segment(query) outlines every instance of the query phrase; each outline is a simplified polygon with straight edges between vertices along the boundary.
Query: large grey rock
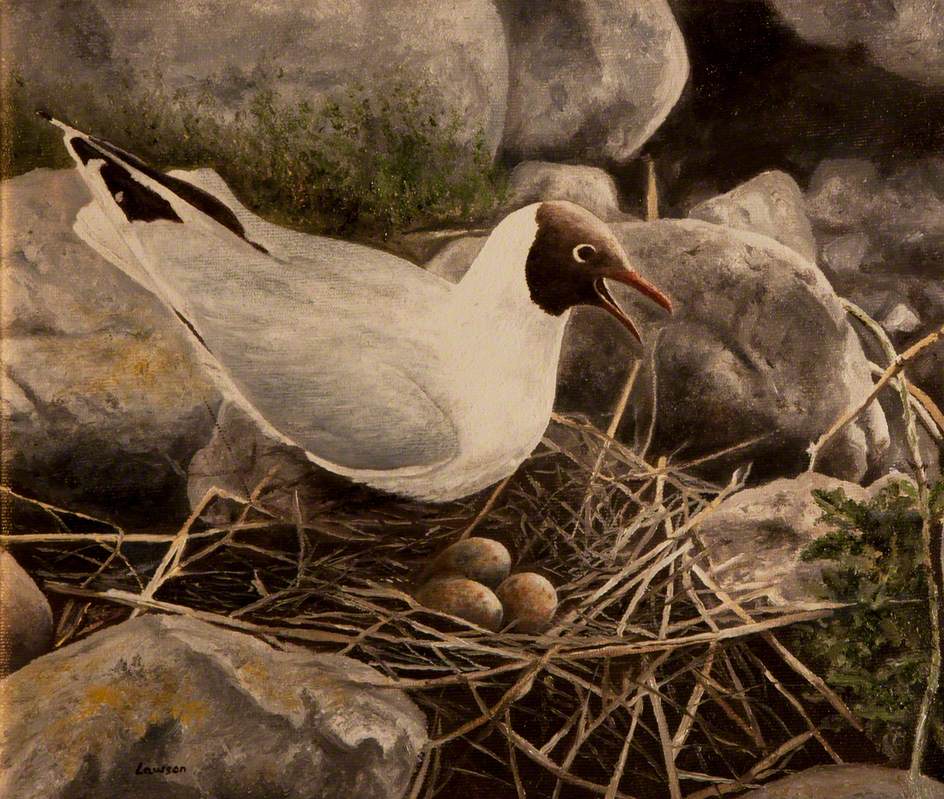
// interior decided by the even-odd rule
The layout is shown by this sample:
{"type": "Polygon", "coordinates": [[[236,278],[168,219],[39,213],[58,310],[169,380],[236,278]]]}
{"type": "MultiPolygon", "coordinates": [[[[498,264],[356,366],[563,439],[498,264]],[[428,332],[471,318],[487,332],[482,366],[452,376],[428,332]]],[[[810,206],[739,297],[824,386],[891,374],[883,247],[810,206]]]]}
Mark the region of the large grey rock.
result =
{"type": "Polygon", "coordinates": [[[435,255],[446,248],[452,242],[471,236],[484,235],[486,228],[477,227],[475,228],[445,228],[415,231],[393,235],[386,240],[387,247],[393,253],[418,265],[424,265],[435,255]]]}
{"type": "Polygon", "coordinates": [[[139,507],[140,502],[162,503],[177,493],[183,499],[182,467],[210,433],[218,397],[207,378],[199,372],[177,323],[155,298],[90,249],[71,229],[77,212],[91,197],[74,170],[38,170],[0,184],[5,232],[2,243],[3,361],[2,406],[12,447],[6,452],[12,481],[31,494],[57,503],[139,507]]]}
{"type": "Polygon", "coordinates": [[[784,172],[769,171],[760,174],[725,194],[701,202],[687,213],[689,217],[734,228],[752,231],[763,234],[789,247],[811,261],[816,261],[816,243],[806,211],[804,196],[795,180],[784,172]]]}
{"type": "Polygon", "coordinates": [[[582,206],[604,220],[620,221],[626,216],[619,208],[619,195],[614,178],[604,170],[594,167],[535,161],[526,161],[516,166],[509,177],[509,198],[502,211],[506,213],[534,202],[553,200],[566,200],[582,206]]]}
{"type": "Polygon", "coordinates": [[[870,245],[861,263],[863,270],[935,275],[940,279],[944,249],[944,158],[928,158],[917,161],[905,162],[883,178],[869,161],[846,159],[822,161],[812,176],[806,199],[811,221],[817,233],[861,233],[868,238],[870,245]]]}
{"type": "Polygon", "coordinates": [[[111,799],[118,796],[226,799],[314,798],[389,799],[403,795],[426,737],[424,716],[401,691],[370,686],[361,681],[383,679],[378,672],[352,659],[291,647],[281,652],[255,638],[187,618],[150,615],[122,623],[34,661],[4,681],[5,713],[0,751],[0,794],[12,797],[111,799]]]}
{"type": "Polygon", "coordinates": [[[707,548],[711,565],[717,567],[733,558],[740,559],[720,573],[718,578],[723,588],[764,591],[771,600],[778,603],[812,601],[822,598],[822,563],[802,562],[798,556],[808,544],[830,531],[830,527],[820,521],[822,512],[812,496],[812,491],[842,489],[849,498],[860,501],[869,500],[870,492],[858,485],[808,471],[793,479],[781,479],[736,493],[723,502],[699,527],[699,536],[707,548]]]}
{"type": "Polygon", "coordinates": [[[49,650],[53,644],[53,618],[49,603],[34,581],[7,550],[0,549],[0,677],[15,671],[49,650]]]}
{"type": "Polygon", "coordinates": [[[944,799],[944,785],[927,777],[921,777],[917,793],[912,792],[908,772],[869,764],[848,764],[818,766],[774,781],[761,788],[744,794],[744,799],[810,799],[814,797],[828,797],[832,799],[944,799]]]}
{"type": "Polygon", "coordinates": [[[490,0],[353,0],[341,4],[330,0],[281,0],[277,3],[252,0],[210,0],[206,2],[156,1],[135,5],[117,0],[85,0],[75,3],[37,3],[32,0],[16,0],[5,7],[5,62],[21,74],[34,103],[46,103],[61,116],[74,117],[92,100],[117,92],[142,103],[159,75],[170,92],[181,91],[194,98],[207,91],[227,109],[242,109],[258,91],[276,85],[286,98],[316,102],[326,92],[358,82],[367,86],[392,75],[430,84],[434,95],[458,115],[468,135],[482,129],[493,153],[503,131],[508,78],[508,60],[501,18],[490,0]]]}
{"type": "Polygon", "coordinates": [[[907,482],[914,486],[914,479],[906,472],[896,469],[892,469],[887,472],[868,484],[867,488],[869,499],[877,497],[883,491],[895,484],[903,482],[907,482]]]}
{"type": "MultiPolygon", "coordinates": [[[[664,220],[652,223],[626,222],[610,225],[641,272],[671,296],[677,309],[671,319],[629,289],[613,288],[639,325],[649,349],[655,348],[657,411],[653,445],[666,453],[683,447],[676,460],[695,458],[761,437],[760,441],[717,463],[719,475],[733,464],[754,461],[754,475],[783,476],[800,472],[807,466],[806,448],[851,404],[868,394],[872,386],[868,362],[837,298],[821,271],[804,257],[764,235],[693,220],[664,220]]],[[[619,324],[597,309],[578,308],[565,336],[558,381],[557,410],[589,414],[599,425],[606,426],[633,357],[644,357],[619,324]]],[[[860,480],[871,467],[882,467],[889,448],[888,426],[880,406],[874,404],[819,455],[818,469],[844,479],[860,480]]],[[[460,279],[481,247],[481,236],[450,243],[426,267],[452,281],[460,279]]],[[[649,424],[652,386],[645,367],[619,435],[644,440],[649,424]]]]}
{"type": "MultiPolygon", "coordinates": [[[[807,204],[815,234],[823,252],[823,265],[837,292],[854,302],[881,323],[898,348],[906,347],[944,322],[944,158],[930,158],[902,163],[885,176],[872,163],[862,160],[824,160],[813,174],[807,194],[807,204]]],[[[939,405],[944,405],[944,353],[939,346],[928,351],[909,368],[909,376],[934,398],[939,405]]]]}
{"type": "Polygon", "coordinates": [[[678,99],[688,77],[688,61],[682,36],[665,0],[552,0],[540,3],[523,0],[501,0],[509,34],[510,83],[503,149],[514,159],[576,160],[587,163],[626,163],[660,125],[678,99]]]}
{"type": "Polygon", "coordinates": [[[807,0],[768,0],[771,4],[802,38],[812,43],[829,47],[850,47],[862,44],[873,62],[889,71],[923,84],[934,86],[944,85],[944,9],[934,0],[823,0],[817,3],[807,0]]]}
{"type": "MultiPolygon", "coordinates": [[[[936,403],[939,409],[944,409],[944,347],[938,345],[927,350],[923,354],[908,371],[913,381],[927,392],[936,403]]],[[[936,317],[944,320],[944,315],[936,317]]]]}
{"type": "MultiPolygon", "coordinates": [[[[619,288],[619,297],[637,319],[650,348],[654,348],[657,406],[654,439],[657,449],[670,453],[681,447],[677,461],[706,455],[761,437],[759,442],[737,451],[726,463],[754,461],[755,476],[785,476],[806,469],[806,448],[849,406],[868,394],[873,384],[861,345],[828,281],[817,267],[792,250],[758,234],[691,220],[614,224],[612,228],[631,257],[651,279],[672,297],[677,311],[668,321],[635,293],[619,288]]],[[[818,470],[845,479],[860,480],[871,466],[880,464],[889,444],[887,425],[881,409],[875,403],[821,453],[818,470]]],[[[636,401],[633,406],[637,432],[647,430],[651,413],[645,402],[636,401]]],[[[580,333],[588,343],[602,338],[598,326],[611,323],[587,314],[588,328],[580,333]]],[[[581,349],[581,368],[585,371],[607,367],[593,356],[592,344],[581,349]]],[[[586,396],[617,397],[618,385],[602,383],[586,396]]]]}

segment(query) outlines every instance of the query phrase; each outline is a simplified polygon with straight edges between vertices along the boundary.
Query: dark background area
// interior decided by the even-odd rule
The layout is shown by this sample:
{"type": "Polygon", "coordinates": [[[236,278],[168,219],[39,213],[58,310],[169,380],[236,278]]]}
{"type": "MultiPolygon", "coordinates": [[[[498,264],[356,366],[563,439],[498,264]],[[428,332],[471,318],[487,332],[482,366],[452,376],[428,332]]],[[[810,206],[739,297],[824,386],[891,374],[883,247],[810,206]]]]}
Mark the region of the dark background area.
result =
{"type": "MultiPolygon", "coordinates": [[[[766,169],[781,169],[792,175],[804,188],[817,163],[826,158],[853,157],[867,158],[888,169],[896,162],[944,152],[944,92],[906,80],[870,63],[863,48],[825,48],[806,43],[782,21],[763,0],[669,0],[686,41],[692,73],[676,108],[645,146],[644,153],[656,159],[662,192],[662,214],[676,217],[700,200],[728,189],[766,169]]],[[[617,171],[628,197],[641,196],[643,167],[638,161],[617,171]]]]}

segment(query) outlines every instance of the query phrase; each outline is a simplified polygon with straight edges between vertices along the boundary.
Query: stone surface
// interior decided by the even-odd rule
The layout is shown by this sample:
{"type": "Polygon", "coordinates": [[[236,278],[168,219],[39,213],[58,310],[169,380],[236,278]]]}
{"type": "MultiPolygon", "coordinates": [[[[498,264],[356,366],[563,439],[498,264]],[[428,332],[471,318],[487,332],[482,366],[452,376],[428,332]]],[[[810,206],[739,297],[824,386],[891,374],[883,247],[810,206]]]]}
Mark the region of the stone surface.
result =
{"type": "Polygon", "coordinates": [[[890,334],[912,333],[921,326],[921,321],[911,308],[903,303],[899,303],[888,313],[882,321],[882,325],[886,332],[890,334]]]}
{"type": "Polygon", "coordinates": [[[207,379],[194,366],[190,348],[176,322],[157,300],[87,246],[71,229],[77,212],[91,198],[75,171],[38,170],[0,184],[5,212],[2,257],[3,410],[12,447],[5,452],[12,482],[34,496],[71,507],[125,507],[132,513],[145,513],[183,495],[181,473],[192,454],[208,437],[219,398],[207,379]]]}
{"type": "MultiPolygon", "coordinates": [[[[929,394],[936,403],[939,409],[944,409],[944,348],[939,344],[924,353],[908,371],[914,382],[929,394]]],[[[939,320],[944,319],[944,315],[937,317],[939,320]]]]}
{"type": "MultiPolygon", "coordinates": [[[[683,460],[710,454],[761,436],[760,441],[716,462],[718,473],[750,459],[756,477],[796,474],[807,466],[806,448],[853,402],[871,391],[870,369],[858,339],[823,273],[804,257],[766,236],[694,220],[664,220],[652,223],[622,222],[611,226],[639,270],[672,297],[677,309],[671,319],[631,290],[614,285],[614,292],[639,325],[648,348],[643,354],[620,325],[597,309],[577,308],[565,336],[558,382],[557,410],[587,414],[605,428],[633,357],[644,357],[648,363],[654,347],[657,372],[658,415],[653,445],[666,453],[685,447],[676,457],[683,460]]],[[[821,453],[818,469],[845,479],[860,480],[870,468],[882,468],[889,448],[888,426],[881,408],[874,404],[821,453]]],[[[485,240],[479,236],[453,241],[426,265],[430,270],[453,281],[460,279],[485,240]]],[[[641,370],[638,386],[620,430],[621,438],[642,440],[649,425],[652,387],[648,366],[641,370]]]]}
{"type": "Polygon", "coordinates": [[[820,522],[822,512],[810,493],[814,490],[833,490],[840,487],[849,498],[861,501],[869,500],[870,492],[858,485],[816,473],[804,473],[795,478],[776,480],[758,487],[743,490],[725,500],[699,527],[699,536],[708,549],[711,566],[717,567],[735,557],[739,558],[732,566],[723,570],[718,578],[724,589],[761,589],[772,601],[780,603],[821,600],[821,563],[799,561],[800,552],[812,541],[830,531],[830,527],[820,522]]]}
{"type": "Polygon", "coordinates": [[[511,159],[576,160],[585,163],[623,163],[630,159],[667,116],[680,95],[688,75],[688,61],[682,37],[666,0],[556,0],[540,3],[523,0],[501,0],[508,31],[510,67],[509,95],[503,149],[511,159]]]}
{"type": "Polygon", "coordinates": [[[812,175],[806,197],[807,207],[810,218],[819,226],[828,228],[849,229],[865,220],[881,181],[876,166],[866,159],[830,159],[820,163],[812,175]]]}
{"type": "Polygon", "coordinates": [[[0,792],[4,796],[99,799],[127,796],[138,799],[239,797],[243,799],[314,798],[388,799],[403,795],[426,737],[424,716],[402,692],[371,687],[363,682],[383,680],[379,672],[346,657],[316,654],[296,646],[281,652],[253,637],[182,617],[150,615],[127,621],[32,662],[4,682],[5,714],[0,751],[0,792]],[[178,767],[177,773],[145,773],[163,766],[178,767]]]}
{"type": "Polygon", "coordinates": [[[34,581],[7,550],[0,549],[0,677],[15,671],[49,650],[53,644],[53,617],[49,603],[34,581]]]}
{"type": "Polygon", "coordinates": [[[487,239],[486,235],[480,236],[467,236],[456,239],[448,243],[431,258],[424,266],[427,270],[453,283],[458,283],[484,246],[487,239]]]}
{"type": "Polygon", "coordinates": [[[516,166],[509,177],[509,199],[503,208],[503,214],[534,202],[553,200],[566,200],[582,206],[604,220],[621,220],[627,215],[620,211],[618,190],[614,179],[609,173],[599,168],[538,161],[526,161],[516,166]]]}
{"type": "Polygon", "coordinates": [[[868,236],[863,233],[850,233],[824,239],[822,247],[822,260],[825,266],[834,273],[841,275],[856,275],[870,246],[868,236]]]}
{"type": "Polygon", "coordinates": [[[752,231],[766,235],[792,249],[811,261],[816,261],[816,244],[806,212],[804,196],[795,180],[784,172],[770,171],[761,174],[723,195],[701,202],[689,212],[688,217],[734,228],[752,231]]]}
{"type": "Polygon", "coordinates": [[[814,797],[828,797],[832,799],[944,799],[944,785],[927,777],[922,777],[917,795],[911,791],[908,772],[867,764],[842,764],[818,766],[774,781],[761,788],[744,794],[744,799],[810,799],[814,797]]]}
{"type": "Polygon", "coordinates": [[[399,76],[411,82],[426,82],[447,107],[456,112],[468,135],[482,129],[493,153],[502,135],[508,82],[508,60],[501,18],[490,0],[354,0],[342,4],[328,0],[281,0],[277,3],[252,0],[213,0],[183,3],[176,0],[156,0],[141,5],[112,0],[83,0],[77,3],[37,3],[30,0],[15,0],[5,8],[7,60],[22,75],[34,104],[46,104],[64,118],[74,117],[91,100],[115,92],[141,98],[154,89],[159,75],[169,93],[180,90],[196,98],[206,91],[230,110],[245,108],[255,94],[275,84],[287,99],[316,103],[325,93],[357,82],[369,86],[384,78],[399,76]]]}
{"type": "Polygon", "coordinates": [[[418,265],[424,265],[435,255],[446,248],[450,243],[468,236],[483,235],[487,231],[483,226],[474,228],[457,228],[414,231],[410,231],[404,234],[393,234],[387,241],[387,245],[391,252],[418,265]]]}
{"type": "Polygon", "coordinates": [[[867,485],[867,490],[870,498],[875,498],[882,491],[894,483],[903,481],[907,481],[914,485],[914,480],[908,473],[895,469],[891,470],[877,478],[867,485]]]}
{"type": "MultiPolygon", "coordinates": [[[[861,159],[829,160],[821,162],[812,176],[807,194],[807,205],[815,234],[823,252],[823,265],[837,292],[853,301],[883,325],[898,349],[908,346],[944,322],[944,158],[926,158],[901,162],[888,173],[881,173],[873,163],[861,159]]],[[[944,405],[944,354],[939,346],[928,351],[909,368],[909,376],[940,405],[944,405]]]]}
{"type": "Polygon", "coordinates": [[[870,271],[941,274],[941,257],[944,253],[944,158],[927,158],[902,163],[883,178],[874,164],[861,160],[829,160],[821,162],[812,176],[807,194],[807,205],[811,220],[817,232],[861,233],[867,236],[871,245],[863,261],[863,268],[870,271]]]}
{"type": "MultiPolygon", "coordinates": [[[[714,453],[759,438],[757,442],[714,464],[719,467],[752,460],[755,477],[793,475],[807,467],[806,449],[847,407],[871,390],[872,382],[863,349],[837,298],[821,271],[800,255],[765,236],[693,220],[665,220],[661,222],[613,225],[613,230],[640,270],[671,296],[677,309],[669,320],[638,295],[620,286],[617,297],[637,320],[656,367],[657,412],[653,438],[657,449],[684,460],[714,453]]],[[[586,328],[573,337],[561,371],[572,383],[563,398],[575,408],[580,396],[605,398],[610,405],[618,395],[620,378],[606,358],[600,356],[603,324],[613,331],[609,319],[586,312],[586,328]]],[[[820,454],[819,470],[844,479],[860,480],[871,466],[880,464],[890,442],[882,409],[874,405],[820,454]]],[[[631,405],[640,441],[649,425],[650,405],[640,399],[652,390],[651,369],[641,370],[641,391],[631,405]]]]}
{"type": "Polygon", "coordinates": [[[822,0],[816,3],[805,0],[768,0],[780,15],[804,40],[818,45],[847,48],[859,45],[864,47],[872,61],[887,70],[916,82],[932,86],[944,86],[944,9],[934,0],[822,0]]]}

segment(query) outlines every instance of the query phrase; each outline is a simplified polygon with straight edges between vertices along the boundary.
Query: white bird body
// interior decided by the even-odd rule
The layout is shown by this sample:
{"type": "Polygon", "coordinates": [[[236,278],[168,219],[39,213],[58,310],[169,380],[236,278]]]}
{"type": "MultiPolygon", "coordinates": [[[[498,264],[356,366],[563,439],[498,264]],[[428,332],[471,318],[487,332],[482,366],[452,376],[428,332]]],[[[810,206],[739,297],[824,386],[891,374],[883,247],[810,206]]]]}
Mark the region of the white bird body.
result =
{"type": "Polygon", "coordinates": [[[429,501],[445,501],[471,494],[507,476],[531,453],[542,437],[554,402],[558,361],[569,308],[551,313],[538,306],[524,268],[538,235],[540,203],[513,212],[498,225],[464,279],[457,286],[394,256],[346,242],[284,231],[266,223],[242,225],[229,207],[193,194],[194,188],[155,172],[129,154],[57,122],[65,133],[66,144],[96,199],[79,213],[75,231],[94,248],[159,297],[190,330],[194,348],[227,399],[244,409],[268,434],[304,450],[310,461],[336,474],[383,491],[429,501]]]}

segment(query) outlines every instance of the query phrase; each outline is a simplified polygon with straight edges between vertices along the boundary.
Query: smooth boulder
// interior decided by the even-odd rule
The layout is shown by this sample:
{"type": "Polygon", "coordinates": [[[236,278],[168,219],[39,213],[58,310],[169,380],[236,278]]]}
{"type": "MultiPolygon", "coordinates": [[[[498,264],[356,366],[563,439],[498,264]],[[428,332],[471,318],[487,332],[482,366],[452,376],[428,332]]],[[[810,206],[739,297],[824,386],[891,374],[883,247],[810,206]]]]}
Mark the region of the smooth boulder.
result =
{"type": "Polygon", "coordinates": [[[53,615],[48,601],[31,577],[19,564],[10,552],[0,548],[0,677],[12,673],[52,648],[54,638],[53,615]]]}
{"type": "Polygon", "coordinates": [[[92,198],[74,170],[38,170],[3,182],[0,187],[5,214],[2,247],[3,342],[2,409],[12,445],[7,453],[11,482],[33,496],[72,508],[123,508],[132,514],[145,515],[170,504],[184,508],[182,470],[210,432],[220,397],[195,364],[191,347],[171,313],[154,297],[88,247],[72,230],[77,211],[92,198]]]}
{"type": "Polygon", "coordinates": [[[401,691],[373,686],[384,679],[380,673],[350,658],[315,653],[290,645],[282,652],[253,637],[184,617],[148,615],[119,624],[34,661],[4,681],[5,714],[0,751],[0,795],[24,797],[106,799],[119,796],[153,799],[166,797],[319,798],[386,799],[403,796],[426,736],[424,715],[401,691]]]}
{"type": "Polygon", "coordinates": [[[628,162],[659,126],[676,103],[687,80],[689,67],[684,40],[666,0],[555,0],[539,3],[523,0],[501,0],[508,33],[510,68],[508,102],[503,150],[513,160],[540,159],[599,164],[628,162]]]}
{"type": "MultiPolygon", "coordinates": [[[[665,220],[660,222],[615,224],[612,228],[628,253],[648,277],[670,295],[676,307],[669,319],[637,294],[620,286],[617,297],[638,321],[647,347],[645,359],[656,367],[641,370],[641,387],[632,404],[636,440],[646,439],[654,408],[653,445],[658,452],[673,453],[677,463],[713,455],[733,447],[739,449],[705,466],[721,475],[736,463],[754,462],[754,477],[789,476],[807,468],[807,448],[854,402],[867,395],[872,387],[869,366],[857,336],[828,281],[814,264],[766,236],[694,220],[665,220]]],[[[606,351],[600,343],[625,334],[606,317],[582,310],[562,367],[573,383],[562,396],[569,408],[578,409],[581,396],[606,398],[608,409],[619,393],[619,370],[597,353],[606,351]]],[[[881,463],[889,444],[887,424],[880,407],[873,404],[820,453],[818,470],[854,482],[881,463]]]]}
{"type": "Polygon", "coordinates": [[[484,235],[468,235],[452,240],[439,250],[424,266],[427,270],[453,283],[459,282],[486,243],[488,237],[484,235]]]}
{"type": "Polygon", "coordinates": [[[726,499],[699,527],[698,536],[707,548],[709,561],[716,568],[737,558],[732,564],[719,573],[718,581],[726,590],[734,592],[761,592],[778,604],[818,600],[822,598],[822,563],[800,561],[800,554],[806,546],[833,528],[821,521],[822,511],[811,494],[815,490],[833,491],[840,488],[850,500],[867,501],[871,493],[857,484],[835,479],[818,473],[807,472],[793,479],[781,479],[753,488],[743,490],[726,499]]]}
{"type": "Polygon", "coordinates": [[[840,275],[856,275],[862,264],[870,244],[868,237],[862,233],[848,233],[825,237],[821,248],[822,261],[826,267],[834,273],[840,275]]]}
{"type": "Polygon", "coordinates": [[[726,193],[703,201],[689,211],[688,217],[738,229],[749,230],[763,234],[787,246],[811,261],[816,261],[817,247],[806,211],[804,196],[795,180],[784,172],[768,170],[726,193]]]}
{"type": "MultiPolygon", "coordinates": [[[[889,171],[882,173],[876,165],[865,159],[834,159],[821,162],[812,176],[805,198],[813,229],[823,253],[823,266],[837,292],[856,303],[881,324],[900,351],[941,325],[944,318],[944,158],[906,159],[889,171]]],[[[944,347],[930,348],[908,367],[908,376],[944,408],[944,347]]],[[[874,358],[885,364],[881,352],[874,358]]]]}
{"type": "Polygon", "coordinates": [[[213,0],[197,3],[157,0],[142,4],[105,0],[53,4],[16,0],[5,9],[5,57],[22,78],[33,104],[45,104],[64,117],[75,117],[93,103],[107,107],[108,99],[153,102],[156,92],[179,93],[196,100],[208,94],[217,106],[231,112],[245,110],[258,93],[275,87],[287,99],[316,105],[325,94],[360,84],[370,86],[385,78],[400,77],[413,84],[427,84],[448,110],[454,112],[467,139],[482,131],[489,151],[494,152],[503,132],[508,81],[508,60],[502,21],[493,3],[483,0],[354,0],[342,4],[325,0],[281,0],[277,3],[248,0],[213,0]]]}
{"type": "Polygon", "coordinates": [[[941,275],[941,260],[944,253],[944,158],[937,157],[902,162],[886,174],[880,173],[876,165],[865,159],[834,159],[821,162],[811,177],[806,197],[807,210],[817,235],[851,233],[864,235],[870,243],[860,262],[860,270],[934,276],[941,275]]]}
{"type": "Polygon", "coordinates": [[[587,209],[605,221],[620,221],[627,216],[620,209],[619,194],[614,177],[604,170],[596,167],[537,161],[526,161],[516,166],[509,177],[509,197],[502,210],[502,215],[532,203],[553,200],[570,201],[587,209]]]}

